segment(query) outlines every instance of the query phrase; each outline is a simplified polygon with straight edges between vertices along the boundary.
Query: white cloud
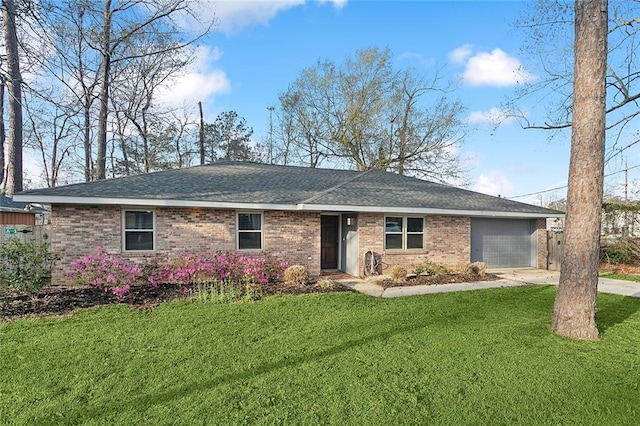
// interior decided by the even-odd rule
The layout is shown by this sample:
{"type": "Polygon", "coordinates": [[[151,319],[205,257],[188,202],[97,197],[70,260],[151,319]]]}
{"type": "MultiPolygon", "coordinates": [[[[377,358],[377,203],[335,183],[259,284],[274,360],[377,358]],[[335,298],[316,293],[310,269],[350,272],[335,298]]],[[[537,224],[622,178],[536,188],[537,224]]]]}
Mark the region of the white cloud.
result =
{"type": "Polygon", "coordinates": [[[508,194],[514,190],[514,185],[509,180],[505,174],[499,171],[493,171],[487,174],[479,174],[477,181],[473,186],[473,190],[479,192],[495,196],[508,194]]]}
{"type": "Polygon", "coordinates": [[[477,168],[481,166],[486,156],[485,154],[477,152],[467,152],[462,159],[462,164],[464,169],[469,170],[477,168]]]}
{"type": "MultiPolygon", "coordinates": [[[[254,0],[250,1],[240,0],[220,0],[213,2],[206,1],[201,3],[198,11],[199,19],[205,21],[215,20],[214,31],[218,31],[229,35],[237,34],[245,28],[256,25],[267,25],[276,15],[289,9],[309,3],[309,0],[254,0]]],[[[343,9],[346,5],[348,0],[317,0],[321,4],[328,3],[333,4],[336,9],[343,9]]],[[[191,19],[185,17],[185,26],[189,29],[191,19]]]]}
{"type": "Polygon", "coordinates": [[[340,9],[347,5],[348,0],[319,0],[320,3],[332,3],[336,9],[340,9]]]}
{"type": "Polygon", "coordinates": [[[44,171],[41,160],[37,156],[37,154],[28,149],[23,149],[23,183],[26,189],[46,187],[46,180],[44,177],[44,171]]]}
{"type": "Polygon", "coordinates": [[[186,104],[196,105],[198,101],[202,101],[215,95],[230,92],[231,84],[226,74],[223,70],[216,68],[212,68],[212,64],[220,58],[222,53],[217,47],[213,49],[207,46],[203,46],[196,49],[196,59],[190,66],[186,73],[178,78],[173,80],[169,85],[161,90],[158,98],[161,103],[171,106],[179,107],[186,104]]]}
{"type": "Polygon", "coordinates": [[[423,68],[427,69],[432,67],[435,63],[435,59],[427,57],[420,53],[410,52],[404,52],[396,57],[398,61],[415,61],[419,63],[423,68]]]}
{"type": "Polygon", "coordinates": [[[462,75],[463,82],[469,85],[476,86],[491,86],[506,87],[533,80],[535,76],[524,69],[518,59],[510,56],[500,49],[497,48],[490,52],[480,52],[470,57],[467,62],[465,70],[462,75]]]}
{"type": "Polygon", "coordinates": [[[459,47],[450,52],[448,56],[449,60],[454,63],[459,64],[463,64],[472,53],[472,45],[468,44],[459,47]]]}
{"type": "Polygon", "coordinates": [[[468,123],[485,124],[492,125],[505,124],[510,123],[515,121],[515,118],[507,113],[507,111],[501,109],[496,107],[494,107],[487,111],[475,111],[471,112],[468,118],[468,123]]]}

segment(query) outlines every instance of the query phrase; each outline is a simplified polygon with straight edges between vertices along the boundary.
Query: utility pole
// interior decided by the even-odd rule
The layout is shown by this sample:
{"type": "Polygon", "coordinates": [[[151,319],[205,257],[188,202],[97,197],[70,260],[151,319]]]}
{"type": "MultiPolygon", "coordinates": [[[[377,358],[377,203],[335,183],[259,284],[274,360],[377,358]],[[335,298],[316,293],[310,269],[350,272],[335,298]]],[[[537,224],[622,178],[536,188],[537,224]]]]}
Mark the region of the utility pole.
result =
{"type": "Polygon", "coordinates": [[[268,158],[268,162],[269,164],[273,164],[273,112],[275,108],[272,104],[266,108],[269,110],[269,137],[268,158]]]}
{"type": "Polygon", "coordinates": [[[623,236],[628,238],[629,234],[629,213],[627,205],[628,203],[628,166],[627,157],[625,157],[625,168],[624,173],[625,171],[624,190],[624,202],[625,206],[624,213],[624,219],[623,236]]]}
{"type": "Polygon", "coordinates": [[[204,131],[204,124],[203,113],[202,102],[199,101],[198,104],[199,108],[200,120],[199,139],[200,159],[200,165],[204,165],[205,163],[205,154],[204,131]]]}
{"type": "Polygon", "coordinates": [[[628,202],[628,168],[627,157],[625,157],[625,171],[624,192],[624,199],[625,203],[628,202]]]}

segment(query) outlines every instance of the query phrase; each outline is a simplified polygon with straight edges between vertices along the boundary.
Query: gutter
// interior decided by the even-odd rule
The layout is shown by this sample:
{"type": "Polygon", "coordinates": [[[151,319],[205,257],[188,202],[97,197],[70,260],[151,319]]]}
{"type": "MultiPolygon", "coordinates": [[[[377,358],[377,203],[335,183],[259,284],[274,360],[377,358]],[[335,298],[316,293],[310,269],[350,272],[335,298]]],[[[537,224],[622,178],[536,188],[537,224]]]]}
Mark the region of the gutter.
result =
{"type": "Polygon", "coordinates": [[[142,207],[210,208],[234,210],[267,210],[318,212],[350,212],[373,213],[389,213],[427,215],[463,216],[476,217],[513,218],[561,218],[566,215],[561,213],[527,212],[511,212],[484,210],[464,210],[433,208],[417,208],[390,206],[367,206],[349,205],[311,204],[307,203],[321,196],[325,193],[336,189],[336,186],[296,204],[245,203],[235,202],[194,201],[180,200],[136,199],[117,198],[87,197],[42,196],[34,195],[14,195],[15,201],[41,203],[45,204],[100,205],[142,207]]]}

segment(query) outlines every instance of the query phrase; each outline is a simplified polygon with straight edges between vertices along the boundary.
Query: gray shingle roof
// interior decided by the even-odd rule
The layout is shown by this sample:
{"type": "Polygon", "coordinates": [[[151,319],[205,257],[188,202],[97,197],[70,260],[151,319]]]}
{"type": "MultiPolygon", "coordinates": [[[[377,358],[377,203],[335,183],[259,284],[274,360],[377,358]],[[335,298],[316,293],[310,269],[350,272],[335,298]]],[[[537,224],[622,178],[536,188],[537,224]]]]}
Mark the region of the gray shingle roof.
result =
{"type": "Polygon", "coordinates": [[[47,210],[40,207],[28,205],[30,203],[13,201],[13,199],[4,195],[0,195],[0,211],[9,212],[29,213],[36,214],[44,214],[49,212],[47,210]]]}
{"type": "Polygon", "coordinates": [[[399,208],[505,212],[540,215],[549,214],[556,216],[559,212],[540,207],[396,174],[378,170],[362,172],[346,170],[320,169],[227,161],[223,161],[208,165],[50,188],[25,191],[18,194],[21,200],[31,199],[36,200],[42,197],[65,197],[99,199],[148,200],[150,205],[160,200],[287,205],[324,206],[353,206],[377,208],[399,208]]]}

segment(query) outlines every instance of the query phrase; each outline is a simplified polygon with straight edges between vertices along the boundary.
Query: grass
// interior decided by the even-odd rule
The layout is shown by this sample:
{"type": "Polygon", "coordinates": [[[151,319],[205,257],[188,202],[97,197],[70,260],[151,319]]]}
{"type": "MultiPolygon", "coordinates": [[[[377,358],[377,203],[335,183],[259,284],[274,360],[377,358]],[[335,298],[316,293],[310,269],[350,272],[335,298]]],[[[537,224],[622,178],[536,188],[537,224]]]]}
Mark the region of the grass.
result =
{"type": "Polygon", "coordinates": [[[640,275],[628,274],[623,273],[619,272],[608,271],[604,270],[606,271],[600,271],[599,276],[603,278],[607,278],[614,279],[623,280],[627,281],[640,282],[640,275]]]}
{"type": "Polygon", "coordinates": [[[549,332],[555,286],[533,286],[391,299],[374,299],[357,293],[272,297],[256,303],[223,304],[176,302],[142,313],[122,305],[81,311],[65,318],[17,320],[0,326],[0,424],[338,424],[342,425],[405,424],[489,424],[493,425],[542,424],[636,424],[640,414],[640,299],[602,294],[598,296],[598,324],[602,334],[600,342],[574,342],[549,332]]]}

